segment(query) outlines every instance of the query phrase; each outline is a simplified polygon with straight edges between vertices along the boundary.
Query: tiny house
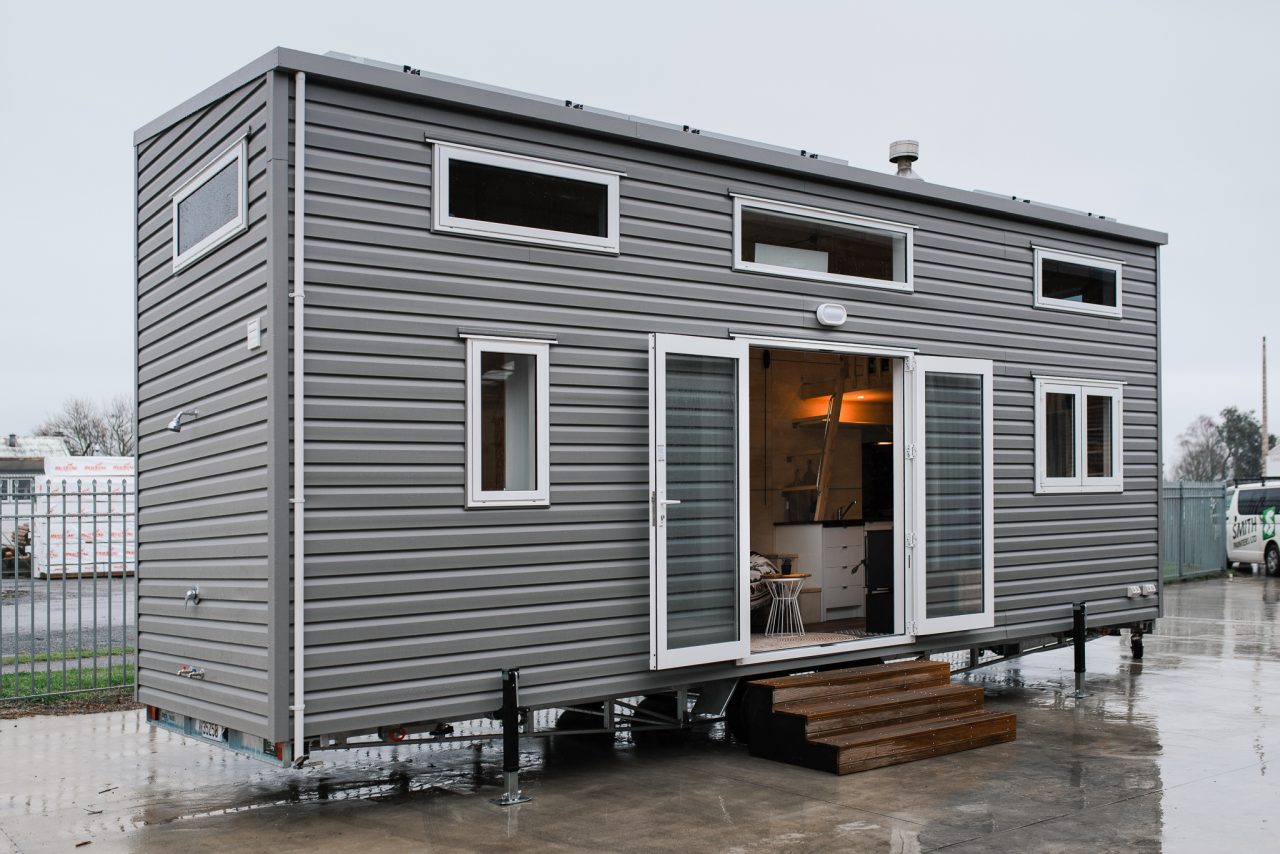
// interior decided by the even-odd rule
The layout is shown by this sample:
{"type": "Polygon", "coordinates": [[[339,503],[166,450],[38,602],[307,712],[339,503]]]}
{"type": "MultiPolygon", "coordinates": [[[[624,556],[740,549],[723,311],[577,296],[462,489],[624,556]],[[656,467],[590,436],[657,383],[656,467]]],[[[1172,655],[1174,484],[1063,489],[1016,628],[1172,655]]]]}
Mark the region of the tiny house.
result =
{"type": "Polygon", "coordinates": [[[1012,649],[1071,631],[1073,603],[1087,602],[1091,628],[1146,627],[1159,614],[1159,250],[1167,236],[1100,216],[916,179],[910,146],[898,150],[899,174],[855,168],[835,159],[345,57],[275,49],[136,132],[139,698],[154,720],[282,760],[347,736],[479,717],[501,706],[501,670],[519,668],[522,705],[548,708],[937,650],[1012,649]],[[752,575],[776,567],[796,579],[800,631],[769,632],[752,575]]]}

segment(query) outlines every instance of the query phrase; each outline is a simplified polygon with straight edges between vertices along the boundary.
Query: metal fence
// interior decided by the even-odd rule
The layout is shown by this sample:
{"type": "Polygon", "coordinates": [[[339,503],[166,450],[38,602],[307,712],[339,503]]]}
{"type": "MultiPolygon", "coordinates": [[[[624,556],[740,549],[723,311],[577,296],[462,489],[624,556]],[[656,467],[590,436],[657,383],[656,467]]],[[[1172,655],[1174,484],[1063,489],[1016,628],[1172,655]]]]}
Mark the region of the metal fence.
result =
{"type": "Polygon", "coordinates": [[[1208,575],[1225,570],[1227,561],[1225,524],[1228,499],[1226,485],[1221,483],[1181,482],[1164,483],[1162,505],[1162,534],[1163,576],[1166,581],[1208,575]]]}
{"type": "Polygon", "coordinates": [[[0,702],[123,688],[134,684],[136,651],[135,566],[136,498],[132,478],[58,481],[38,476],[22,491],[7,490],[0,498],[0,702]]]}

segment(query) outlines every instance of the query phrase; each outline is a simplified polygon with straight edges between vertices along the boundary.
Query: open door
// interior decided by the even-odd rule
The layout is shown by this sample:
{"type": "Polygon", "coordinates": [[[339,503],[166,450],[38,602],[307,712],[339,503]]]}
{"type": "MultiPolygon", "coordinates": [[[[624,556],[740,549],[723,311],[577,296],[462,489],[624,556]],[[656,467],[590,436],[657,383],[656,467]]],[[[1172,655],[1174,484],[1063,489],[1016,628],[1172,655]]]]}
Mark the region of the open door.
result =
{"type": "Polygon", "coordinates": [[[989,627],[994,624],[993,468],[992,437],[992,363],[987,360],[917,357],[914,396],[914,455],[912,481],[914,496],[914,534],[907,538],[912,549],[916,634],[928,634],[989,627]]]}
{"type": "Polygon", "coordinates": [[[748,528],[747,344],[738,341],[657,334],[651,336],[650,392],[651,530],[651,668],[664,669],[744,657],[749,652],[748,528]]]}

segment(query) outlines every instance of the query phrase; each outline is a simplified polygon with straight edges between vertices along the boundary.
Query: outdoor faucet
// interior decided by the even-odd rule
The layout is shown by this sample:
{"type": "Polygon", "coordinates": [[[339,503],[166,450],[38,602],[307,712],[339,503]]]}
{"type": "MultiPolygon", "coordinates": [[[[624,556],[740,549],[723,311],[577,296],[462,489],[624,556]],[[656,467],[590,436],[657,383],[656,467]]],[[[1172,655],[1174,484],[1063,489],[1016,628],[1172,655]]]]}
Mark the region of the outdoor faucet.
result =
{"type": "Polygon", "coordinates": [[[193,604],[198,604],[200,601],[200,595],[198,586],[194,586],[186,591],[184,599],[184,607],[193,604]]]}

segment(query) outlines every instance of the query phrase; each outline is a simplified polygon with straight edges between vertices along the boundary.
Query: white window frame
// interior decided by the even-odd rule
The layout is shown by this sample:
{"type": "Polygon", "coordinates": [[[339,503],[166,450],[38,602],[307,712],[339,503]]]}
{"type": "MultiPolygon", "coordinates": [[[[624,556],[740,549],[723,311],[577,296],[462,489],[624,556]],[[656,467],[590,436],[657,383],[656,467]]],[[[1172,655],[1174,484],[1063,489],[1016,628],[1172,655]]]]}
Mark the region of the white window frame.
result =
{"type": "Polygon", "coordinates": [[[1044,376],[1036,376],[1035,384],[1035,493],[1040,494],[1100,493],[1122,493],[1124,473],[1123,432],[1123,382],[1044,376]],[[1048,393],[1070,394],[1075,397],[1074,477],[1047,477],[1046,397],[1048,393]],[[1087,471],[1087,396],[1108,397],[1112,399],[1112,477],[1088,476],[1087,471]]]}
{"type": "Polygon", "coordinates": [[[1123,316],[1123,262],[1119,261],[1043,247],[1034,247],[1034,304],[1036,308],[1119,318],[1123,316]],[[1116,279],[1116,306],[1106,306],[1046,297],[1043,294],[1042,262],[1047,259],[1063,261],[1089,267],[1114,271],[1116,279]]]}
{"type": "Polygon", "coordinates": [[[492,336],[467,336],[465,426],[466,507],[472,509],[502,507],[537,507],[550,505],[549,460],[550,445],[549,424],[549,365],[550,341],[542,340],[492,336]],[[482,489],[481,470],[481,354],[492,351],[535,356],[535,435],[534,439],[536,488],[532,490],[487,490],[482,489]]]}
{"type": "Polygon", "coordinates": [[[225,150],[180,186],[171,196],[173,271],[177,272],[231,238],[247,229],[247,164],[248,160],[247,139],[242,137],[225,150]],[[180,203],[203,186],[233,161],[238,163],[237,191],[238,199],[236,216],[225,224],[183,252],[179,252],[179,226],[178,213],[180,203]]]}
{"type": "Polygon", "coordinates": [[[913,292],[914,226],[906,224],[864,217],[831,210],[733,194],[733,269],[741,271],[759,273],[796,279],[874,287],[904,292],[913,292]],[[831,223],[835,225],[848,225],[905,235],[905,282],[899,282],[800,269],[744,260],[742,248],[742,215],[745,208],[831,223]]]}
{"type": "Polygon", "coordinates": [[[433,161],[432,231],[513,241],[517,242],[614,254],[619,254],[619,186],[622,173],[462,145],[433,141],[433,161]],[[602,185],[606,188],[608,201],[607,234],[601,237],[463,218],[449,214],[449,163],[456,158],[464,161],[602,185]]]}

